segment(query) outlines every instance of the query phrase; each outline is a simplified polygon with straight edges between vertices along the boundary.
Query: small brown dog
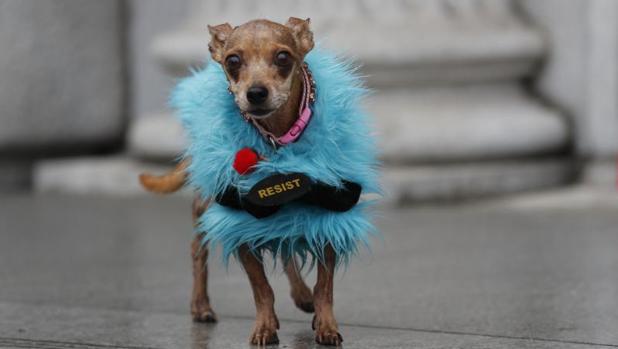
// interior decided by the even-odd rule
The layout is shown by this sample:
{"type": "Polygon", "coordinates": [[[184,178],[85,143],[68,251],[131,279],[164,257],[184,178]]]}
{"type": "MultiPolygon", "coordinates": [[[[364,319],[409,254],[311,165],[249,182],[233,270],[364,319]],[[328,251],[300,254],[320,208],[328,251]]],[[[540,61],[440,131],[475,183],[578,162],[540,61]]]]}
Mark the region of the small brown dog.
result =
{"type": "MultiPolygon", "coordinates": [[[[242,112],[250,114],[266,130],[276,136],[282,136],[293,125],[297,117],[303,88],[301,67],[305,56],[314,46],[313,35],[309,28],[309,21],[291,17],[285,25],[265,20],[254,20],[234,28],[228,23],[208,27],[212,37],[209,48],[213,59],[223,66],[236,103],[242,112]]],[[[324,263],[318,263],[317,282],[312,293],[303,280],[294,263],[284,263],[291,287],[291,295],[297,307],[306,312],[314,312],[313,326],[318,344],[339,345],[342,341],[333,312],[333,277],[336,260],[332,247],[324,251],[324,263]]],[[[252,344],[262,345],[278,343],[277,331],[279,322],[274,311],[274,295],[266,277],[262,263],[244,246],[239,252],[240,260],[249,278],[253,291],[256,307],[256,321],[250,340],[252,344]]],[[[191,306],[191,312],[194,320],[200,322],[214,322],[217,318],[210,305],[207,290],[207,247],[201,244],[202,237],[199,233],[192,243],[194,285],[191,306]]],[[[144,187],[152,192],[167,193],[180,189],[185,183],[187,162],[182,162],[169,174],[163,176],[141,175],[140,180],[144,187]]],[[[197,195],[193,205],[194,223],[208,207],[208,202],[203,202],[197,195]]]]}

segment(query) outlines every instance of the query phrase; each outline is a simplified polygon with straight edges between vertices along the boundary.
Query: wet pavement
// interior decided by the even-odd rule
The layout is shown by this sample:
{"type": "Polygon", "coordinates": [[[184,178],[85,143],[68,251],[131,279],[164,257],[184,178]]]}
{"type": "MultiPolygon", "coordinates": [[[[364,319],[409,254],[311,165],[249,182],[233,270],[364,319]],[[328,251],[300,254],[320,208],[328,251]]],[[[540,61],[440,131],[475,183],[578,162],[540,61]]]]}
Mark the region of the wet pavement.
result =
{"type": "MultiPolygon", "coordinates": [[[[612,201],[596,205],[568,204],[558,200],[529,205],[500,202],[458,206],[381,209],[378,224],[383,236],[335,279],[335,310],[347,348],[579,348],[618,347],[618,204],[612,201]]],[[[255,311],[247,279],[234,262],[226,269],[214,255],[211,260],[210,291],[212,303],[221,320],[217,325],[191,324],[188,312],[191,278],[189,248],[191,225],[189,203],[185,198],[131,198],[119,199],[50,195],[38,196],[0,194],[0,348],[249,348],[247,341],[255,311]]],[[[278,269],[269,272],[276,295],[276,309],[281,321],[280,348],[315,348],[310,324],[311,316],[297,311],[288,295],[287,282],[278,269]]]]}

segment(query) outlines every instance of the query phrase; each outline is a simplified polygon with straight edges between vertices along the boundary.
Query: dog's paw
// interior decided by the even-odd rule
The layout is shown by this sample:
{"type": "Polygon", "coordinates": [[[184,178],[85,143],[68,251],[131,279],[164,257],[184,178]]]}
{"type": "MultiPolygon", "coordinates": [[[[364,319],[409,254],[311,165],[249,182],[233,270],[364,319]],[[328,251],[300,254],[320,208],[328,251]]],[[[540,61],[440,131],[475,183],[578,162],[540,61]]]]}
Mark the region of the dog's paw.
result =
{"type": "Polygon", "coordinates": [[[260,346],[264,346],[272,344],[279,344],[279,341],[276,330],[277,325],[270,323],[269,324],[263,323],[256,323],[255,327],[252,334],[250,338],[250,343],[254,345],[260,346]]]}
{"type": "Polygon", "coordinates": [[[250,339],[251,344],[261,346],[272,344],[278,344],[279,340],[276,332],[279,327],[279,321],[274,313],[269,315],[265,314],[258,315],[258,317],[256,320],[254,328],[252,333],[250,339]]]}
{"type": "Polygon", "coordinates": [[[315,337],[316,343],[323,345],[338,346],[342,345],[343,339],[341,335],[338,331],[336,323],[333,319],[319,319],[318,317],[314,316],[312,323],[312,327],[315,331],[315,337]]]}
{"type": "Polygon", "coordinates": [[[212,311],[208,311],[200,313],[196,313],[192,314],[192,317],[194,322],[205,323],[216,323],[218,320],[216,314],[211,310],[212,311]]]}
{"type": "Polygon", "coordinates": [[[194,322],[207,323],[214,323],[218,321],[217,317],[210,305],[202,303],[194,303],[191,307],[191,312],[192,318],[194,322]]]}
{"type": "Polygon", "coordinates": [[[305,302],[296,302],[295,300],[295,303],[296,307],[304,312],[309,313],[314,313],[315,309],[314,310],[314,305],[313,301],[305,302]]]}
{"type": "Polygon", "coordinates": [[[316,343],[323,345],[335,346],[339,347],[343,341],[342,335],[335,330],[326,330],[322,331],[318,330],[315,337],[316,343]]]}
{"type": "Polygon", "coordinates": [[[313,295],[311,291],[305,284],[301,285],[303,286],[293,287],[291,291],[291,296],[297,308],[307,313],[314,313],[314,308],[313,295]]]}

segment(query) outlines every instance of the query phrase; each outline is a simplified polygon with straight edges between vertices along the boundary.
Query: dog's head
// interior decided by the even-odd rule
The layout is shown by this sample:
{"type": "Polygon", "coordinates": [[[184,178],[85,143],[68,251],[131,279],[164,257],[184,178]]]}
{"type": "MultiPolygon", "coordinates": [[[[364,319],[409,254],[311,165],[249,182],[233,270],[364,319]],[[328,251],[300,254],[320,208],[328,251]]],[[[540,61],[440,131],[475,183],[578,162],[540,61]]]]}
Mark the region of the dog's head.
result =
{"type": "Polygon", "coordinates": [[[230,90],[234,95],[236,103],[241,110],[257,118],[266,118],[288,101],[294,77],[298,72],[305,56],[313,47],[313,35],[309,27],[309,19],[304,20],[291,17],[285,25],[280,24],[266,20],[254,20],[234,28],[228,23],[215,26],[207,26],[212,37],[208,47],[213,59],[221,64],[230,83],[230,90]]]}

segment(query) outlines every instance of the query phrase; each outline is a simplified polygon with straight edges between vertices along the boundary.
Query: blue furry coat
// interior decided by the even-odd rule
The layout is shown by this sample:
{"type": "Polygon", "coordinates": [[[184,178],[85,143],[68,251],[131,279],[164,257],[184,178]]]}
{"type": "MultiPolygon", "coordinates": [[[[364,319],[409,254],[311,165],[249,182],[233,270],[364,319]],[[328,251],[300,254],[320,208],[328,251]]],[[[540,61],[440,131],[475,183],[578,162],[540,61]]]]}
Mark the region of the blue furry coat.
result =
{"type": "MultiPolygon", "coordinates": [[[[184,156],[192,159],[188,169],[190,183],[206,198],[217,196],[229,185],[237,186],[243,195],[259,180],[275,173],[302,172],[310,178],[339,188],[343,179],[361,184],[363,194],[378,193],[376,152],[368,118],[361,106],[361,100],[367,92],[352,65],[326,52],[314,49],[305,58],[316,83],[316,100],[313,106],[313,116],[305,131],[297,141],[276,150],[248,123],[244,121],[232,96],[228,93],[226,76],[219,64],[210,61],[206,68],[181,81],[172,94],[172,104],[187,131],[190,144],[184,156]],[[241,176],[232,167],[236,152],[245,147],[250,147],[267,159],[260,161],[253,172],[241,176]]],[[[368,210],[372,202],[366,201],[345,212],[336,212],[296,202],[286,205],[273,215],[266,218],[256,219],[247,212],[222,206],[213,202],[200,219],[198,230],[207,232],[203,242],[221,246],[224,260],[235,254],[242,243],[254,250],[268,250],[275,255],[280,254],[285,258],[297,253],[304,261],[307,255],[320,259],[325,245],[332,245],[340,262],[345,261],[357,251],[359,243],[367,245],[367,234],[374,231],[368,210]]]]}

